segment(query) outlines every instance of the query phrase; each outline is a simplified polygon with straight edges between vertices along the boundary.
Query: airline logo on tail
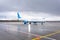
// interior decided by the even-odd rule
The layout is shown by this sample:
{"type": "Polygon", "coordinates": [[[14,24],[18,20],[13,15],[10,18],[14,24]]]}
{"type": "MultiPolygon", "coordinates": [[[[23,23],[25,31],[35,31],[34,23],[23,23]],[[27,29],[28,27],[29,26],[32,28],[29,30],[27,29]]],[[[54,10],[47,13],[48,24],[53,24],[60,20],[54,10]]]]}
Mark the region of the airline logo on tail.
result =
{"type": "Polygon", "coordinates": [[[21,12],[17,12],[17,17],[20,18],[21,18],[20,13],[21,12]]]}

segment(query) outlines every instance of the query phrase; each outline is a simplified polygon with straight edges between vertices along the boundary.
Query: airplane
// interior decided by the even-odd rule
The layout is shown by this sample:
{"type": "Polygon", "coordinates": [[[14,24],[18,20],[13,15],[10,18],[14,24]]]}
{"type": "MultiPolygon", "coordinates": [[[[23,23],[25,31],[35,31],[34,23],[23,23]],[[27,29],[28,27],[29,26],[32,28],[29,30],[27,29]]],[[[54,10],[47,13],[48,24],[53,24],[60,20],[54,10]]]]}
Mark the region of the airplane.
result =
{"type": "MultiPolygon", "coordinates": [[[[45,21],[37,21],[36,19],[34,20],[33,20],[29,19],[31,20],[25,19],[23,19],[20,13],[21,12],[17,12],[17,14],[18,20],[22,20],[24,24],[28,24],[29,22],[29,24],[34,23],[34,24],[41,23],[43,25],[44,22],[45,24],[45,21]]],[[[43,19],[45,19],[44,17],[43,19]]]]}

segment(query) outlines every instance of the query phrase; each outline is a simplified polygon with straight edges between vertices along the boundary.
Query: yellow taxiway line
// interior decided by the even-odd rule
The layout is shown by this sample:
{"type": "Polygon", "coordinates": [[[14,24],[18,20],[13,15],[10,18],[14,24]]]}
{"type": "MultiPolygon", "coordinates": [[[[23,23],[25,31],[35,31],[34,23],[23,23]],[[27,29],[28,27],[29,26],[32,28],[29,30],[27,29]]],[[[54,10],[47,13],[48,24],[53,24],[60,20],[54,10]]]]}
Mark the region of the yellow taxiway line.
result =
{"type": "MultiPolygon", "coordinates": [[[[56,31],[56,32],[49,34],[42,36],[41,35],[39,39],[43,38],[47,38],[56,34],[60,33],[60,31],[56,31]]],[[[31,39],[34,40],[38,40],[35,38],[31,39]]]]}
{"type": "Polygon", "coordinates": [[[56,32],[49,34],[48,34],[44,36],[40,36],[40,38],[44,38],[52,36],[56,34],[60,33],[60,31],[56,31],[56,32]]]}

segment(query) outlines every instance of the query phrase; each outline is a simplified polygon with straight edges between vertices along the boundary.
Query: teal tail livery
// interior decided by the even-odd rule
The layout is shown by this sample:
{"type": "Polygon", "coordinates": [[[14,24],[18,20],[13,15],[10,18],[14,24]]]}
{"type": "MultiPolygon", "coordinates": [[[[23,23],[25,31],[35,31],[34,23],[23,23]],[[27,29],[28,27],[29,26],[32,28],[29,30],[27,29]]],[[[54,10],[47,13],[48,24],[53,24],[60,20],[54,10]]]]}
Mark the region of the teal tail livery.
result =
{"type": "Polygon", "coordinates": [[[21,18],[20,12],[17,12],[17,15],[18,19],[21,18]]]}
{"type": "Polygon", "coordinates": [[[25,23],[23,24],[27,24],[29,22],[27,20],[23,19],[21,19],[22,17],[21,18],[21,13],[19,12],[17,12],[18,21],[20,19],[25,23]]]}

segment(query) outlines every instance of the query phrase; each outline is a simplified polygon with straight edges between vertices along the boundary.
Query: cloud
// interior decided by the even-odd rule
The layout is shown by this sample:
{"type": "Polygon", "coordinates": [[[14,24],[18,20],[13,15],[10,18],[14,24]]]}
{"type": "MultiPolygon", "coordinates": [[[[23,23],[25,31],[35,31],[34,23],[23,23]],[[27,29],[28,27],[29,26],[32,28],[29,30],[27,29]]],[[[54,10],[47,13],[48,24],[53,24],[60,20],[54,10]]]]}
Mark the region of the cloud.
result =
{"type": "Polygon", "coordinates": [[[29,10],[31,11],[40,12],[49,13],[55,15],[59,15],[60,13],[60,0],[30,0],[27,5],[28,5],[29,10]]]}
{"type": "Polygon", "coordinates": [[[17,20],[17,17],[16,12],[12,11],[10,12],[0,12],[0,20],[17,20]]]}
{"type": "Polygon", "coordinates": [[[57,16],[55,15],[60,16],[60,0],[0,0],[0,12],[9,11],[18,11],[16,10],[23,11],[30,11],[38,13],[36,12],[42,12],[46,14],[46,13],[49,14],[53,15],[57,16]]]}
{"type": "MultiPolygon", "coordinates": [[[[59,21],[60,20],[60,16],[55,16],[44,13],[39,12],[37,15],[35,12],[28,12],[24,11],[26,12],[21,12],[20,15],[22,18],[22,20],[26,20],[30,21],[31,20],[36,20],[34,21],[38,20],[41,21],[42,19],[42,22],[44,17],[45,19],[43,20],[50,21],[59,21]],[[29,14],[28,15],[28,13],[29,13],[29,14]]],[[[17,20],[18,19],[17,14],[17,12],[13,11],[9,11],[11,12],[0,12],[0,20],[17,20]]]]}

